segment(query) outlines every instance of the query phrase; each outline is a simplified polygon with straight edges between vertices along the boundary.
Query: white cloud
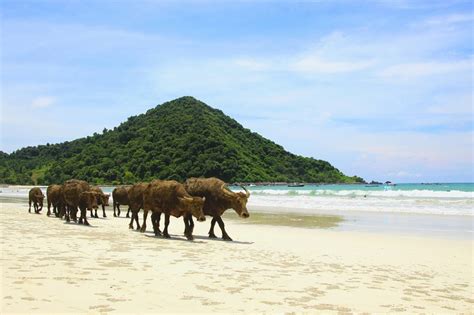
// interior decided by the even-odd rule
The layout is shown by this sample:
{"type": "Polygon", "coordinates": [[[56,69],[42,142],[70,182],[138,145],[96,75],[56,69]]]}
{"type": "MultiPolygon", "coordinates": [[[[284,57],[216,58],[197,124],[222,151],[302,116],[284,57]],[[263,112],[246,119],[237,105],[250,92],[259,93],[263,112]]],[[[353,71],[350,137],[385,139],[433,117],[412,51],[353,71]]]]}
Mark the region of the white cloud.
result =
{"type": "Polygon", "coordinates": [[[419,173],[413,173],[405,171],[401,170],[403,171],[393,172],[388,174],[389,176],[393,176],[399,178],[420,178],[422,175],[419,173]]]}
{"type": "Polygon", "coordinates": [[[267,62],[259,61],[255,59],[249,58],[239,58],[235,60],[234,61],[235,65],[249,71],[261,71],[268,70],[271,68],[271,64],[267,62]]]}
{"type": "Polygon", "coordinates": [[[422,22],[421,25],[432,26],[439,26],[441,25],[446,26],[459,23],[472,22],[474,18],[472,14],[456,13],[457,14],[453,14],[441,16],[435,16],[428,19],[422,22]]]}
{"type": "Polygon", "coordinates": [[[56,102],[56,98],[55,97],[47,96],[40,96],[35,98],[34,98],[31,103],[31,107],[34,108],[46,108],[52,106],[56,102]]]}
{"type": "Polygon", "coordinates": [[[358,71],[366,69],[376,64],[374,57],[373,51],[364,47],[365,41],[358,42],[344,33],[339,31],[334,31],[320,38],[313,47],[309,50],[291,57],[287,65],[288,70],[305,73],[332,74],[344,73],[358,71]]]}
{"type": "Polygon", "coordinates": [[[382,70],[378,73],[381,77],[394,78],[394,77],[403,78],[412,78],[425,76],[438,75],[457,72],[468,72],[472,71],[472,60],[459,60],[448,62],[442,62],[432,61],[428,62],[406,63],[398,64],[390,66],[382,70]]]}
{"type": "Polygon", "coordinates": [[[371,66],[374,65],[374,61],[370,60],[366,61],[336,61],[326,60],[318,56],[306,56],[294,62],[291,68],[296,71],[308,73],[322,73],[331,74],[349,72],[357,71],[366,69],[371,66]]]}

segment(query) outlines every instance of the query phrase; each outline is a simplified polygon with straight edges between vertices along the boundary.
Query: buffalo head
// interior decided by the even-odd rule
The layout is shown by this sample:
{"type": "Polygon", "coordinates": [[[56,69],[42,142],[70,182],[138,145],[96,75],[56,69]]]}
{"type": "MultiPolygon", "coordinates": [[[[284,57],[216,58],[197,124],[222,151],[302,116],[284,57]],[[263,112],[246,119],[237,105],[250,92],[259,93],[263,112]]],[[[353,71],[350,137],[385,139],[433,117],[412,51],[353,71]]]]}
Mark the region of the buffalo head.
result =
{"type": "Polygon", "coordinates": [[[109,205],[109,202],[110,194],[103,194],[102,193],[101,198],[102,205],[107,206],[109,205]]]}
{"type": "Polygon", "coordinates": [[[43,205],[44,195],[42,194],[38,194],[37,196],[36,194],[37,201],[39,205],[38,210],[41,211],[43,207],[43,205]]]}
{"type": "Polygon", "coordinates": [[[185,207],[189,213],[190,212],[197,220],[201,222],[205,221],[205,216],[203,210],[204,203],[205,201],[205,197],[201,198],[202,197],[191,197],[185,196],[183,197],[179,197],[179,201],[182,205],[184,209],[185,207]]]}
{"type": "Polygon", "coordinates": [[[240,186],[244,189],[245,193],[243,192],[238,192],[236,193],[231,191],[227,189],[225,184],[223,184],[221,188],[223,193],[230,202],[232,207],[240,217],[244,218],[248,218],[249,214],[246,206],[247,204],[248,198],[250,197],[250,193],[244,186],[240,186]]]}
{"type": "Polygon", "coordinates": [[[98,207],[97,197],[98,195],[96,192],[88,191],[84,192],[83,191],[80,195],[80,201],[84,206],[85,204],[86,209],[97,209],[98,207]]]}

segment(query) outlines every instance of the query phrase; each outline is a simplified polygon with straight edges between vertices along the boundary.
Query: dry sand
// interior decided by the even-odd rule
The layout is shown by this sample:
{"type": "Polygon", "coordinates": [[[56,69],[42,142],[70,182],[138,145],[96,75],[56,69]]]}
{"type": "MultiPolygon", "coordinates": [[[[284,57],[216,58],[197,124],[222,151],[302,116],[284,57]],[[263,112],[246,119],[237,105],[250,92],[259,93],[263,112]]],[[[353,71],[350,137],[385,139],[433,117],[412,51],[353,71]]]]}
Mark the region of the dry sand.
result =
{"type": "Polygon", "coordinates": [[[26,204],[2,203],[0,211],[1,237],[1,313],[112,313],[243,312],[247,313],[304,312],[350,312],[473,313],[473,242],[469,240],[445,240],[428,237],[414,237],[383,234],[374,234],[291,227],[244,224],[228,220],[226,225],[234,243],[206,238],[209,222],[196,224],[195,234],[197,238],[195,242],[184,241],[182,220],[172,219],[170,229],[173,239],[154,238],[150,226],[146,234],[128,230],[128,219],[113,217],[109,208],[107,219],[90,219],[91,227],[63,223],[60,219],[27,213],[26,204]]]}

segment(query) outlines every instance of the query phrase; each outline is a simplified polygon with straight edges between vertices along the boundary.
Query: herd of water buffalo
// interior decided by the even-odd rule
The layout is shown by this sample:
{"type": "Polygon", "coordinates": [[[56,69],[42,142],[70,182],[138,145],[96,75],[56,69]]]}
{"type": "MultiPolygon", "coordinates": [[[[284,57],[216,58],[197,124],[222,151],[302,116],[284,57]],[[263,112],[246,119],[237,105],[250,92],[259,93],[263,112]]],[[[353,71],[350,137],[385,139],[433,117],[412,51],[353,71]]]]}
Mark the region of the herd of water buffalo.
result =
{"type": "MultiPolygon", "coordinates": [[[[128,205],[127,217],[132,216],[128,228],[133,229],[133,222],[136,221],[137,229],[145,233],[148,211],[152,212],[151,217],[154,233],[169,238],[168,228],[171,216],[178,217],[183,217],[185,228],[184,234],[188,240],[192,240],[194,227],[193,216],[199,221],[205,221],[205,215],[212,217],[209,238],[216,238],[213,227],[218,223],[224,240],[233,241],[227,233],[221,216],[228,209],[234,209],[240,217],[246,218],[250,217],[246,207],[250,192],[242,186],[245,192],[234,192],[229,189],[224,181],[217,178],[190,178],[183,184],[173,180],[154,180],[149,183],[139,183],[129,186],[121,186],[114,189],[112,193],[114,216],[120,216],[120,205],[128,205]],[[162,234],[159,224],[162,212],[165,216],[165,226],[162,234]],[[143,208],[143,220],[141,228],[138,219],[138,213],[143,208]]],[[[51,185],[47,187],[47,203],[48,209],[47,216],[51,215],[51,206],[55,216],[70,222],[72,220],[81,224],[89,225],[87,218],[87,209],[92,217],[98,218],[97,211],[98,207],[102,205],[103,217],[106,217],[105,206],[108,206],[110,194],[105,194],[100,187],[88,185],[87,181],[72,179],[61,185],[51,185]],[[80,209],[80,217],[77,221],[77,213],[80,209]]],[[[35,187],[29,191],[29,213],[33,204],[35,213],[40,213],[43,207],[44,196],[40,188],[35,187]]]]}

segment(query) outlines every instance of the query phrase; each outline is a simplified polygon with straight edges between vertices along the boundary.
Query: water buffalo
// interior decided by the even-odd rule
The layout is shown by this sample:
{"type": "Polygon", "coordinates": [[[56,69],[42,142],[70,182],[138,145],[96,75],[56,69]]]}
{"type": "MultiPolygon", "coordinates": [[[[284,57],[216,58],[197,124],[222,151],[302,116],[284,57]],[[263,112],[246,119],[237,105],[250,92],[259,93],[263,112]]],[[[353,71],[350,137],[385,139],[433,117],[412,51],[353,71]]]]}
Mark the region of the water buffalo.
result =
{"type": "Polygon", "coordinates": [[[133,230],[133,223],[134,219],[135,219],[137,226],[137,230],[141,229],[140,228],[140,225],[138,219],[138,213],[143,207],[143,195],[145,190],[148,186],[148,183],[137,183],[132,186],[128,191],[128,197],[130,210],[132,214],[131,215],[131,220],[129,224],[129,228],[133,230]]]}
{"type": "Polygon", "coordinates": [[[47,187],[47,203],[48,209],[47,216],[51,216],[51,205],[53,208],[53,212],[57,218],[58,217],[59,217],[60,210],[64,202],[62,194],[62,187],[63,186],[54,184],[47,187]]]}
{"type": "MultiPolygon", "coordinates": [[[[113,199],[113,203],[114,217],[116,216],[120,216],[121,211],[120,210],[120,205],[129,205],[128,192],[129,191],[131,187],[129,186],[120,186],[122,187],[117,187],[113,190],[112,195],[113,199]],[[116,214],[116,210],[117,208],[117,212],[116,214]]],[[[126,217],[129,218],[130,208],[129,206],[127,212],[126,217]]]]}
{"type": "MultiPolygon", "coordinates": [[[[221,217],[226,210],[231,208],[235,210],[238,215],[243,218],[248,218],[249,216],[246,206],[250,193],[246,188],[242,186],[245,192],[233,192],[228,189],[225,182],[217,178],[190,178],[184,183],[185,188],[190,195],[193,196],[205,197],[206,199],[204,206],[204,214],[213,217],[209,233],[209,238],[216,238],[214,231],[215,222],[217,222],[222,232],[222,239],[232,241],[232,240],[226,232],[224,223],[221,217]]],[[[191,233],[194,226],[192,216],[187,215],[184,219],[190,227],[191,233]]]]}
{"type": "MultiPolygon", "coordinates": [[[[97,203],[98,205],[102,205],[103,215],[103,217],[107,217],[105,211],[105,206],[108,206],[109,204],[109,200],[110,194],[105,194],[99,186],[94,186],[89,190],[97,193],[97,203]]],[[[98,218],[97,211],[97,209],[95,209],[95,215],[93,215],[92,210],[91,208],[91,217],[93,217],[98,218]]]]}
{"type": "Polygon", "coordinates": [[[70,221],[71,217],[75,222],[77,219],[77,213],[78,207],[81,211],[79,223],[80,224],[90,225],[89,224],[86,217],[86,213],[87,209],[97,209],[98,206],[97,201],[97,193],[90,190],[90,186],[87,182],[73,179],[65,182],[63,186],[63,194],[65,203],[65,207],[63,207],[65,211],[66,221],[70,221]]]}
{"type": "Polygon", "coordinates": [[[43,204],[44,196],[40,188],[34,187],[29,192],[29,213],[31,213],[31,205],[33,202],[34,212],[39,214],[43,207],[43,204]]]}
{"type": "MultiPolygon", "coordinates": [[[[198,221],[205,221],[203,209],[205,198],[190,196],[186,191],[183,184],[173,180],[154,180],[146,188],[143,194],[143,207],[144,211],[143,222],[140,232],[145,232],[146,228],[146,220],[148,211],[152,211],[154,215],[164,213],[165,215],[165,227],[163,233],[163,237],[170,238],[168,231],[169,221],[170,215],[177,217],[185,216],[187,215],[196,217],[198,221]]],[[[188,220],[185,220],[185,235],[189,241],[193,239],[192,230],[188,224],[188,220]]],[[[152,219],[155,235],[159,235],[159,227],[156,226],[154,218],[152,219]]]]}

